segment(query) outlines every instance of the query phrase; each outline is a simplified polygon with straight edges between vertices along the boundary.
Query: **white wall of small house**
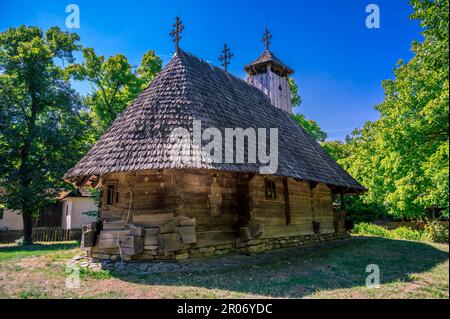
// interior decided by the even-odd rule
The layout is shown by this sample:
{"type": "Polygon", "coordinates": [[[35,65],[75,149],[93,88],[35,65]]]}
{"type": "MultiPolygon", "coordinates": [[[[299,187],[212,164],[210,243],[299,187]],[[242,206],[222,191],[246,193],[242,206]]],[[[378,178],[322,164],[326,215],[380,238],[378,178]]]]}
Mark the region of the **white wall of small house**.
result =
{"type": "Polygon", "coordinates": [[[0,220],[0,230],[4,229],[11,230],[19,230],[23,229],[23,222],[22,215],[17,213],[17,211],[10,210],[8,209],[4,209],[3,216],[0,220]]]}
{"type": "Polygon", "coordinates": [[[98,218],[96,217],[89,216],[83,213],[99,210],[93,198],[89,197],[70,197],[63,200],[62,228],[67,229],[81,229],[83,225],[85,225],[93,222],[98,218]]]}

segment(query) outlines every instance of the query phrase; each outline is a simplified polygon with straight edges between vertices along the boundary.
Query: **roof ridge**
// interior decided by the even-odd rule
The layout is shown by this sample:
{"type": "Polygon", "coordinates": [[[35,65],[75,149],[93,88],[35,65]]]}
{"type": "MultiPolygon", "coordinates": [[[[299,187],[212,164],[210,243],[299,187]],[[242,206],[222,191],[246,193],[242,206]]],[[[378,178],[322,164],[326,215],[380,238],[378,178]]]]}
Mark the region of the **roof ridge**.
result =
{"type": "MultiPolygon", "coordinates": [[[[278,169],[275,175],[287,176],[304,180],[321,182],[332,185],[362,189],[360,185],[333,160],[288,114],[272,105],[268,96],[245,80],[225,71],[201,58],[180,49],[164,67],[155,79],[118,117],[95,145],[76,166],[66,173],[65,177],[73,181],[83,176],[98,175],[116,172],[143,171],[159,169],[189,168],[196,169],[211,169],[247,173],[258,173],[261,166],[257,163],[221,163],[191,162],[185,163],[177,156],[173,156],[170,135],[175,128],[186,128],[190,132],[193,127],[193,120],[203,121],[202,127],[214,127],[223,132],[226,128],[277,128],[279,132],[279,158],[278,169]]],[[[183,144],[193,156],[197,156],[198,150],[193,149],[190,141],[188,145],[183,144]]]]}
{"type": "Polygon", "coordinates": [[[220,67],[208,62],[208,61],[199,57],[192,53],[179,49],[180,51],[189,56],[193,58],[198,60],[200,62],[211,67],[220,72],[225,76],[229,76],[241,82],[262,95],[263,96],[271,103],[269,97],[262,92],[262,91],[251,84],[244,79],[238,76],[231,73],[227,72],[221,68],[220,67]]]}

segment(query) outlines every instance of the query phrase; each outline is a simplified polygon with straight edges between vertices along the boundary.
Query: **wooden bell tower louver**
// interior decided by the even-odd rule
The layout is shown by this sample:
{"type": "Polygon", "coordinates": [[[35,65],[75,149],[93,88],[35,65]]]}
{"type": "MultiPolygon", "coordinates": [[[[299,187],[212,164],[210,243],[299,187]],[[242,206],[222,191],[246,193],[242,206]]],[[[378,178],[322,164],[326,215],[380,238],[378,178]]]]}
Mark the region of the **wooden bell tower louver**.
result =
{"type": "Polygon", "coordinates": [[[262,41],[264,44],[265,50],[256,60],[249,64],[244,68],[248,75],[247,82],[261,90],[270,98],[272,105],[292,115],[291,92],[288,77],[295,72],[273,55],[269,48],[271,43],[270,40],[272,37],[266,28],[262,41]]]}

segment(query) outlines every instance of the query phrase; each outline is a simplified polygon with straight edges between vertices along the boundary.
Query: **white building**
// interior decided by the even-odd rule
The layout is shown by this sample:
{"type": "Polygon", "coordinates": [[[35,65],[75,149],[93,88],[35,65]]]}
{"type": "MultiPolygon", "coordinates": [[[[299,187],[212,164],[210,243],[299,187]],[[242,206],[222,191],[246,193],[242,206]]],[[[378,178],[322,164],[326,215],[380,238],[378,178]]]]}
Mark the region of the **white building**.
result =
{"type": "MultiPolygon", "coordinates": [[[[96,220],[97,216],[98,207],[90,193],[84,190],[73,192],[63,192],[58,199],[60,202],[59,208],[56,213],[60,219],[59,225],[64,229],[80,229],[83,225],[88,224],[96,220]]],[[[22,216],[19,211],[10,210],[0,206],[0,230],[19,230],[23,229],[23,223],[22,216]]],[[[48,214],[42,214],[40,220],[35,226],[38,227],[49,227],[51,226],[45,222],[49,216],[48,214]]],[[[55,220],[55,216],[52,216],[52,227],[54,227],[55,220]]]]}
{"type": "Polygon", "coordinates": [[[94,199],[90,193],[81,189],[80,191],[63,194],[59,198],[62,202],[62,229],[81,229],[83,225],[85,225],[94,222],[98,217],[98,206],[95,202],[94,199]]]}

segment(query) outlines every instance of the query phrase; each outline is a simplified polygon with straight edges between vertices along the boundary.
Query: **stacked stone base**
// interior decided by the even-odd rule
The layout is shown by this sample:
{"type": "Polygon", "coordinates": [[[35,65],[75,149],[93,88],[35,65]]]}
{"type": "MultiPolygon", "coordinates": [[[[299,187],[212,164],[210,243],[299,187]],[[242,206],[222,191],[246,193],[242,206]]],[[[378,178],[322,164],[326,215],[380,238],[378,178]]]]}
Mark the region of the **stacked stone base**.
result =
{"type": "Polygon", "coordinates": [[[246,254],[261,253],[267,251],[284,248],[294,247],[322,242],[327,241],[340,240],[350,238],[350,234],[347,232],[343,232],[339,233],[320,234],[308,235],[304,235],[285,237],[272,238],[258,239],[253,239],[246,241],[242,241],[237,243],[236,247],[241,254],[246,254]]]}
{"type": "MultiPolygon", "coordinates": [[[[147,249],[144,246],[144,251],[142,255],[134,256],[123,256],[125,261],[141,261],[182,260],[196,258],[200,258],[233,254],[255,254],[278,249],[308,245],[321,242],[348,239],[351,235],[347,232],[336,233],[305,235],[301,235],[285,237],[271,238],[266,238],[245,240],[237,239],[236,242],[205,247],[195,247],[194,244],[189,248],[173,252],[165,252],[163,253],[156,249],[147,249]]],[[[122,259],[117,250],[111,250],[109,254],[105,250],[97,253],[95,249],[88,252],[88,257],[99,259],[121,260],[122,259]]]]}

